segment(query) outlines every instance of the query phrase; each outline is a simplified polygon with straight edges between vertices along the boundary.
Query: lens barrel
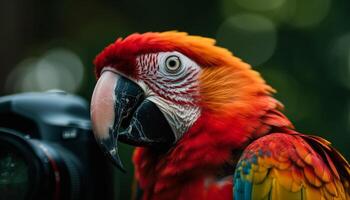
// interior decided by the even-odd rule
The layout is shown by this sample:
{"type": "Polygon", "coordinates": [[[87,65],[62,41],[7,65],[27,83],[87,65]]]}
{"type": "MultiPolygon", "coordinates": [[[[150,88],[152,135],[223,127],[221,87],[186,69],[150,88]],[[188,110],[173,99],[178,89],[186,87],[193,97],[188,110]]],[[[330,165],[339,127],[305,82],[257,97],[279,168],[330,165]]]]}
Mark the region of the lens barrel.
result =
{"type": "Polygon", "coordinates": [[[0,200],[35,199],[55,199],[53,200],[66,199],[73,200],[83,198],[80,196],[81,186],[81,175],[79,171],[80,166],[78,161],[72,153],[58,145],[49,143],[45,141],[41,141],[24,137],[21,133],[10,129],[0,128],[0,200]]]}
{"type": "Polygon", "coordinates": [[[60,91],[50,91],[48,92],[35,92],[14,94],[0,97],[0,200],[32,199],[37,200],[43,199],[48,200],[73,200],[82,199],[86,200],[113,199],[114,193],[112,166],[100,150],[92,133],[91,127],[89,105],[83,98],[60,91]]]}

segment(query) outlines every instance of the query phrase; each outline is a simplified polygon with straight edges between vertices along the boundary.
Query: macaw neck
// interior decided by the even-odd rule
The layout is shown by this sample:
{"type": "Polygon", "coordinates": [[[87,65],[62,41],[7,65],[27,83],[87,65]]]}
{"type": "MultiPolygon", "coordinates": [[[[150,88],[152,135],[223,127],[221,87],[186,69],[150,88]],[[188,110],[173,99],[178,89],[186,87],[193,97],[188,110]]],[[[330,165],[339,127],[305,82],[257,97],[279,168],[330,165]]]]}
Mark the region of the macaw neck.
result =
{"type": "MultiPolygon", "coordinates": [[[[261,107],[252,107],[252,112],[244,114],[237,112],[227,116],[223,116],[207,111],[202,111],[202,114],[189,130],[183,136],[170,150],[162,153],[150,148],[136,148],[133,159],[135,166],[135,176],[141,188],[145,193],[144,195],[156,200],[155,195],[161,195],[176,191],[173,195],[180,195],[185,188],[192,184],[199,184],[198,181],[201,181],[202,185],[208,180],[233,174],[235,163],[235,159],[238,159],[242,150],[252,141],[269,133],[273,127],[286,127],[291,125],[288,119],[282,114],[276,110],[278,102],[270,97],[266,97],[265,101],[272,101],[266,104],[256,105],[261,107]],[[232,167],[232,171],[226,174],[224,168],[228,165],[232,167]]],[[[229,183],[232,188],[232,183],[229,183]]]]}

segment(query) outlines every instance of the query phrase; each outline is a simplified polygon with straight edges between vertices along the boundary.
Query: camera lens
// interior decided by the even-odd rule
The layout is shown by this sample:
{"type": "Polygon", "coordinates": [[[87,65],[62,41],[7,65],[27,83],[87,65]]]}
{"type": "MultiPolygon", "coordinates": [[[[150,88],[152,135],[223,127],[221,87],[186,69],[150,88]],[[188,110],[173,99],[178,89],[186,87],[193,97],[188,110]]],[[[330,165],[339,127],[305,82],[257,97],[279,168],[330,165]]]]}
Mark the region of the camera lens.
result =
{"type": "Polygon", "coordinates": [[[0,189],[1,199],[24,199],[26,193],[27,195],[29,181],[28,172],[28,165],[22,156],[16,152],[14,148],[8,145],[2,145],[0,148],[0,189]]]}
{"type": "Polygon", "coordinates": [[[41,93],[23,93],[0,97],[0,200],[80,200],[113,199],[114,189],[111,164],[105,159],[96,142],[91,131],[91,127],[88,103],[82,98],[63,92],[52,91],[41,93]]]}
{"type": "Polygon", "coordinates": [[[11,199],[21,200],[22,199],[28,199],[33,193],[38,181],[35,177],[38,175],[39,170],[39,161],[36,156],[29,143],[22,137],[16,132],[12,130],[0,128],[0,195],[0,200],[11,199]]]}
{"type": "Polygon", "coordinates": [[[81,188],[81,178],[78,163],[70,152],[45,142],[26,138],[21,134],[12,130],[0,128],[0,200],[4,200],[51,199],[65,199],[72,200],[81,199],[79,195],[81,188]]]}

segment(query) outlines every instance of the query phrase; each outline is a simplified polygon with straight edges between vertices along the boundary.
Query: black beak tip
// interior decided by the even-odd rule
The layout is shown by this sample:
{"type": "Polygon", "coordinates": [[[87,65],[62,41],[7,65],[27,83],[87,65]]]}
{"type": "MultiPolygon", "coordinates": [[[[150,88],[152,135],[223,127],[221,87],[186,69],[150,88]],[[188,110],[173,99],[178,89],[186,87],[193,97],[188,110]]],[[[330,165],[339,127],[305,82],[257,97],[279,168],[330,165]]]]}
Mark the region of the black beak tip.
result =
{"type": "Polygon", "coordinates": [[[111,132],[111,129],[110,132],[110,137],[105,139],[101,139],[99,140],[99,144],[105,154],[113,164],[114,165],[124,173],[126,173],[126,171],[122,163],[119,155],[117,143],[115,141],[114,137],[111,132]]]}
{"type": "Polygon", "coordinates": [[[108,152],[107,153],[108,158],[112,161],[113,165],[117,167],[118,169],[124,173],[126,173],[126,171],[123,165],[119,156],[118,152],[115,151],[117,151],[115,148],[113,149],[108,152]]]}

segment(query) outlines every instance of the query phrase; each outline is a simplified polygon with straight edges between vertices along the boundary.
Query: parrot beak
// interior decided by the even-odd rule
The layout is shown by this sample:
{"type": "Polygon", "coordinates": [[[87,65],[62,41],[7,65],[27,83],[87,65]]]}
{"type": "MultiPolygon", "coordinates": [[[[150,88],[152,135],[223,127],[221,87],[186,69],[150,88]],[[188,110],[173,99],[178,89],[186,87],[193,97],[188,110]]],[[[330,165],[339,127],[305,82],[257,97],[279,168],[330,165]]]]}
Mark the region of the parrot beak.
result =
{"type": "Polygon", "coordinates": [[[91,116],[93,132],[99,145],[115,166],[117,166],[121,171],[126,172],[120,159],[118,151],[118,141],[137,146],[143,146],[162,147],[169,146],[175,141],[175,137],[169,124],[163,114],[154,103],[145,98],[144,92],[140,86],[134,82],[110,70],[106,70],[102,72],[93,92],[91,103],[91,116]]]}

